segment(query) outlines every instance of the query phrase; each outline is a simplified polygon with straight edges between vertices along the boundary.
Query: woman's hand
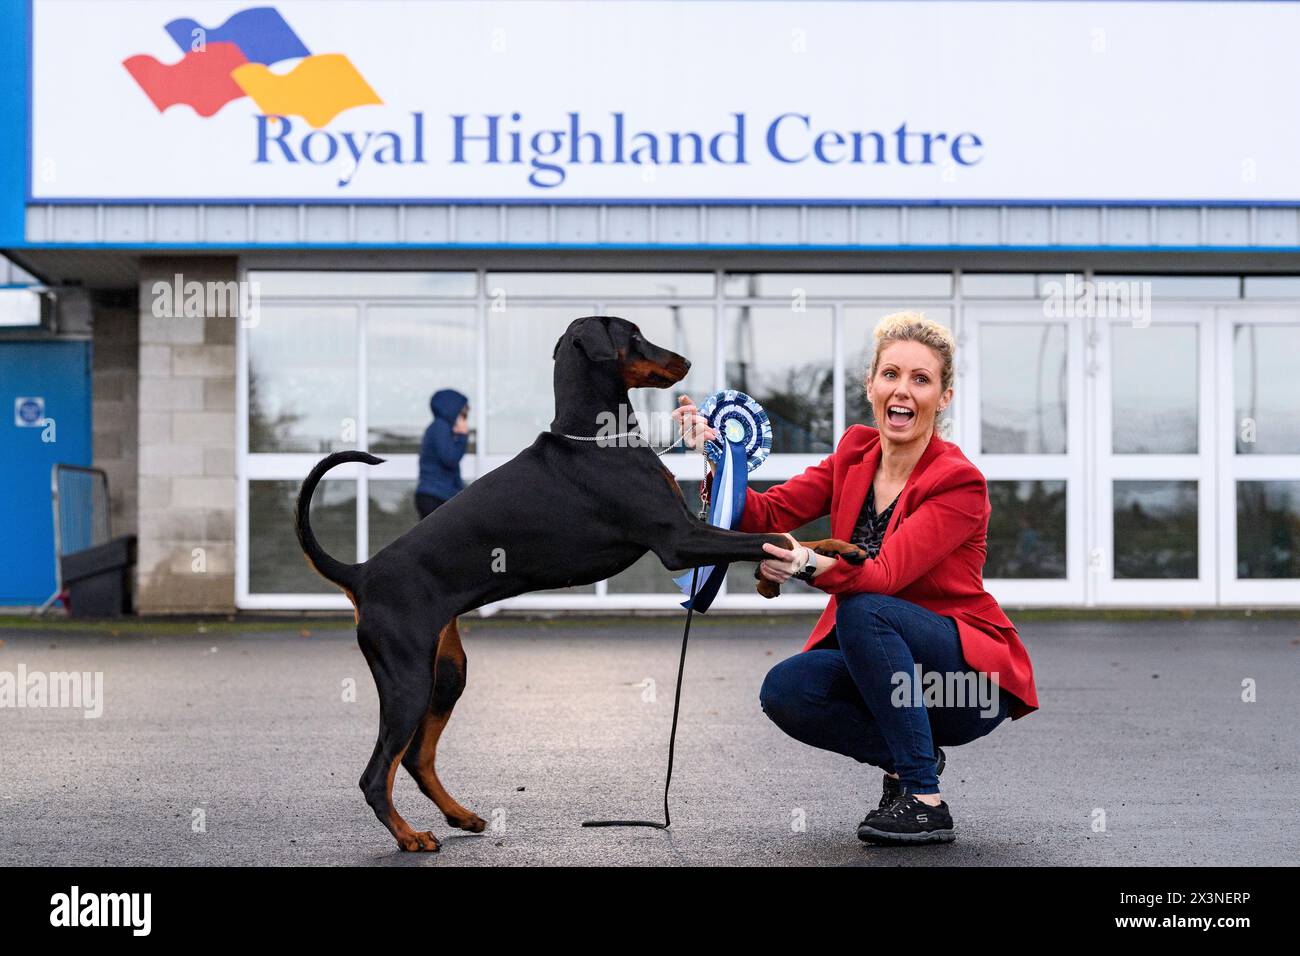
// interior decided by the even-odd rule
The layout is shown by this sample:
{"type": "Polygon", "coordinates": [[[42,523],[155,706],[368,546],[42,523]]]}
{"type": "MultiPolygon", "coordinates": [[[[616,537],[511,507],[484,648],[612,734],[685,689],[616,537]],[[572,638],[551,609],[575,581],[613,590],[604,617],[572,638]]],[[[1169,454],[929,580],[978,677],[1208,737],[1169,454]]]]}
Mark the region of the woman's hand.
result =
{"type": "Polygon", "coordinates": [[[708,426],[707,420],[699,414],[697,408],[689,396],[682,395],[678,397],[679,406],[670,413],[673,419],[679,423],[679,429],[686,447],[695,451],[702,451],[705,442],[717,438],[717,432],[708,426]]]}
{"type": "Polygon", "coordinates": [[[784,536],[790,541],[791,547],[787,549],[771,543],[764,543],[763,549],[773,557],[760,562],[759,576],[779,584],[783,583],[795,573],[811,563],[815,563],[813,574],[815,576],[835,564],[836,558],[819,553],[797,542],[789,533],[784,536]]]}
{"type": "Polygon", "coordinates": [[[774,557],[761,561],[759,568],[760,576],[782,585],[793,573],[803,568],[808,562],[808,549],[798,543],[789,533],[784,536],[790,541],[791,549],[784,549],[772,543],[764,543],[763,549],[774,557]]]}

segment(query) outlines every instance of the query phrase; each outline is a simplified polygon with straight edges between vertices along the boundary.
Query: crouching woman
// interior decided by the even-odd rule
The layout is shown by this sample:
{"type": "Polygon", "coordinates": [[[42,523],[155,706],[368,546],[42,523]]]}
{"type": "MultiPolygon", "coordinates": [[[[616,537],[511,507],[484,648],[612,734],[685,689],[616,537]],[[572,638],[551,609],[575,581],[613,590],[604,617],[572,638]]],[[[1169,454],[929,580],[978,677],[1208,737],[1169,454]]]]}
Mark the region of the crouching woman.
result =
{"type": "MultiPolygon", "coordinates": [[[[873,357],[864,384],[878,427],[856,424],[846,430],[833,454],[801,474],[764,492],[747,491],[740,531],[787,533],[829,513],[832,535],[863,547],[869,558],[860,564],[816,554],[793,540],[788,550],[769,544],[758,574],[778,583],[796,576],[832,596],[801,652],[775,665],[766,676],[759,695],[763,710],[786,734],[810,746],[838,753],[884,770],[882,797],[857,828],[860,840],[902,845],[953,841],[956,829],[938,782],[947,758],[942,748],[966,744],[989,733],[1009,716],[1015,720],[1038,708],[1031,664],[1015,628],[982,583],[990,505],[984,477],[957,447],[937,435],[936,418],[952,400],[955,346],[948,329],[913,312],[885,317],[875,330],[873,357]]],[[[693,447],[716,436],[686,397],[674,413],[693,447]]],[[[701,494],[708,496],[711,473],[701,494]]]]}

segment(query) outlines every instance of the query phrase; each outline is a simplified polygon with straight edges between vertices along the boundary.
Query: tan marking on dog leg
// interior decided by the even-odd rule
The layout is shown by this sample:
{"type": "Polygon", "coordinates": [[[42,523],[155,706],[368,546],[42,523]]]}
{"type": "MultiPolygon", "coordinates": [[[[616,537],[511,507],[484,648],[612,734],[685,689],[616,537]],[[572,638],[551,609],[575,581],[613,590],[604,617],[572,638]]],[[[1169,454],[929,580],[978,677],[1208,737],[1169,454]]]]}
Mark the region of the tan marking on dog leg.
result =
{"type": "Polygon", "coordinates": [[[404,851],[416,851],[437,852],[441,846],[432,832],[417,832],[398,814],[392,800],[393,785],[396,772],[407,749],[403,748],[390,765],[386,778],[386,798],[388,811],[387,816],[383,821],[396,840],[400,849],[404,851]]]}
{"type": "Polygon", "coordinates": [[[452,672],[443,674],[444,680],[464,680],[466,659],[460,639],[457,622],[454,618],[441,632],[434,665],[435,696],[416,736],[419,742],[413,775],[422,792],[433,801],[451,826],[472,832],[482,832],[486,827],[486,821],[463,806],[450,795],[440,781],[436,772],[436,752],[439,739],[450,718],[455,701],[439,710],[437,695],[439,668],[453,668],[452,672]]]}

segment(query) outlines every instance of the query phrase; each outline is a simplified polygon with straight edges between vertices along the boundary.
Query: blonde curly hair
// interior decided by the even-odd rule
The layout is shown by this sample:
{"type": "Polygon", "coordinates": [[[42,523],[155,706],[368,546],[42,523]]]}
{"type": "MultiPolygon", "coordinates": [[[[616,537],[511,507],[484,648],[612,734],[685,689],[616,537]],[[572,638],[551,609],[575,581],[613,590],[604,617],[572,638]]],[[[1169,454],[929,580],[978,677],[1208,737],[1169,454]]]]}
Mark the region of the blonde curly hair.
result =
{"type": "Polygon", "coordinates": [[[867,376],[868,382],[874,377],[880,354],[890,344],[901,341],[915,341],[927,346],[937,354],[942,361],[941,386],[945,391],[952,386],[954,378],[954,360],[956,344],[951,332],[943,325],[927,318],[923,313],[911,311],[901,311],[884,316],[874,328],[874,349],[867,376]]]}

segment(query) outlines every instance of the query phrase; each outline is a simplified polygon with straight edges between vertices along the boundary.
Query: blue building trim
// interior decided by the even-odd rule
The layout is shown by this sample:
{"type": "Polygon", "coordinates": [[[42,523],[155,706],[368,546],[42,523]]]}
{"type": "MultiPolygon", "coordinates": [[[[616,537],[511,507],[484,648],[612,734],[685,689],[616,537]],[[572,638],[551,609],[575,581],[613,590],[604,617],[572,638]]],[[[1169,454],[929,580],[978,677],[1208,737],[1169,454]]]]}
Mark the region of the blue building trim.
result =
{"type": "Polygon", "coordinates": [[[25,238],[25,202],[29,187],[28,175],[29,122],[31,73],[29,59],[31,16],[29,0],[1,0],[0,5],[0,67],[10,82],[0,84],[0,248],[23,245],[25,238]]]}
{"type": "Polygon", "coordinates": [[[270,252],[336,251],[345,250],[406,252],[417,251],[553,251],[703,252],[720,253],[749,252],[849,252],[872,253],[943,252],[950,253],[983,252],[1064,253],[1131,253],[1300,254],[1300,245],[1211,245],[1093,244],[1077,245],[1055,244],[859,244],[765,243],[715,244],[692,242],[683,243],[499,242],[392,243],[387,242],[254,243],[142,242],[52,242],[28,243],[28,248],[35,250],[121,251],[145,254],[165,251],[200,256],[217,252],[256,254],[270,252]]]}
{"type": "Polygon", "coordinates": [[[32,206],[171,206],[387,206],[595,206],[787,207],[879,207],[940,208],[959,207],[1162,208],[1300,208],[1300,199],[1153,199],[967,198],[739,198],[573,197],[393,197],[39,197],[29,196],[32,206]]]}

